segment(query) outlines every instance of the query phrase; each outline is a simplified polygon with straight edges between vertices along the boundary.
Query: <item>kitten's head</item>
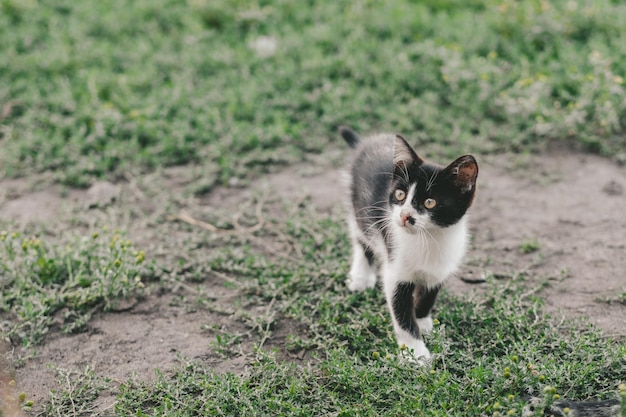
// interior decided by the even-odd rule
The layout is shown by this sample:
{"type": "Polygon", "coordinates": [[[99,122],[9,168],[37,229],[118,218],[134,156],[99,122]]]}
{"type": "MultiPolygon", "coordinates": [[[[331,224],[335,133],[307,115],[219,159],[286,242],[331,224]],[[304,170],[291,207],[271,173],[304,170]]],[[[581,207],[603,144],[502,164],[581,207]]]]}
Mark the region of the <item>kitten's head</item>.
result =
{"type": "Polygon", "coordinates": [[[474,156],[466,155],[459,158],[446,167],[442,167],[426,162],[419,157],[408,143],[400,136],[396,136],[394,147],[394,172],[391,182],[389,197],[391,207],[392,222],[409,233],[414,234],[423,229],[444,228],[455,224],[462,219],[473,200],[478,172],[478,166],[474,156]]]}

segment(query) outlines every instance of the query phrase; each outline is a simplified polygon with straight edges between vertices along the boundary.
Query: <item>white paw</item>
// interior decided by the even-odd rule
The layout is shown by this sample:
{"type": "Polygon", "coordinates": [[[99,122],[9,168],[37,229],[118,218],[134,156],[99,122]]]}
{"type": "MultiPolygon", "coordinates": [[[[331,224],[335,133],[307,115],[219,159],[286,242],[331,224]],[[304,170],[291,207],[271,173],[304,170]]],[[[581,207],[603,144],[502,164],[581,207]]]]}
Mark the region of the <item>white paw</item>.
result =
{"type": "Polygon", "coordinates": [[[433,326],[433,321],[431,317],[432,316],[427,316],[427,317],[419,319],[416,320],[418,325],[419,331],[423,334],[429,334],[432,332],[433,326]]]}
{"type": "Polygon", "coordinates": [[[355,243],[353,246],[353,257],[349,273],[348,288],[352,291],[362,291],[368,288],[372,288],[376,285],[377,276],[376,271],[369,262],[365,255],[363,248],[360,243],[355,243]]]}
{"type": "Polygon", "coordinates": [[[422,340],[414,339],[408,344],[403,343],[399,343],[402,358],[419,366],[424,366],[428,364],[432,361],[432,355],[422,340]]]}
{"type": "Polygon", "coordinates": [[[351,291],[362,291],[376,286],[376,273],[369,266],[365,267],[362,265],[355,265],[350,271],[350,278],[348,281],[348,289],[351,291]]]}
{"type": "Polygon", "coordinates": [[[362,291],[369,288],[374,288],[376,284],[376,274],[371,272],[363,274],[356,275],[351,272],[350,277],[347,284],[349,290],[353,292],[362,291]]]}

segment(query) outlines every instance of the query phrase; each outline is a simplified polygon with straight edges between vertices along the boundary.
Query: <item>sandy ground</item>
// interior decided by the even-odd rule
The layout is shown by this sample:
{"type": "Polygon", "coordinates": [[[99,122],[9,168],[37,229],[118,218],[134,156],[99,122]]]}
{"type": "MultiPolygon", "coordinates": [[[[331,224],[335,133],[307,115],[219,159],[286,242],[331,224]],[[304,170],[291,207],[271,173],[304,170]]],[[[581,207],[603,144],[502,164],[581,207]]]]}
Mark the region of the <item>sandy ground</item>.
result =
{"type": "MultiPolygon", "coordinates": [[[[471,211],[473,239],[463,270],[446,284],[455,293],[479,292],[485,278],[494,277],[505,280],[521,274],[523,284],[545,300],[547,310],[555,317],[585,317],[612,336],[626,337],[626,306],[618,300],[626,289],[626,169],[600,157],[560,151],[538,156],[505,155],[480,158],[479,194],[471,211]],[[528,241],[539,249],[529,254],[519,250],[528,241]]],[[[342,154],[318,156],[308,163],[264,176],[245,188],[216,188],[207,196],[195,197],[184,189],[201,176],[202,167],[178,167],[116,184],[100,183],[89,191],[70,190],[36,179],[0,180],[0,218],[21,227],[45,226],[47,231],[110,222],[129,232],[132,240],[150,244],[150,253],[158,257],[175,259],[177,250],[185,251],[187,226],[172,222],[163,227],[165,214],[187,207],[210,210],[234,211],[261,189],[267,189],[275,200],[290,201],[306,199],[322,214],[335,215],[342,210],[345,191],[339,180],[342,154]],[[164,233],[171,239],[178,239],[179,245],[159,245],[164,233]]],[[[153,378],[155,369],[170,370],[185,358],[204,360],[219,372],[242,372],[245,367],[245,355],[225,361],[212,354],[213,328],[244,332],[245,328],[230,318],[238,289],[224,285],[223,277],[210,275],[199,287],[212,307],[207,309],[192,309],[180,299],[193,293],[189,288],[179,287],[151,294],[144,300],[119,311],[100,315],[90,322],[86,332],[74,335],[50,334],[35,351],[9,347],[7,357],[14,362],[21,357],[23,364],[12,369],[19,388],[38,404],[44,403],[50,390],[64,388],[55,378],[54,367],[82,370],[89,365],[97,375],[108,376],[120,382],[132,377],[144,380],[153,378]]],[[[287,334],[298,331],[298,326],[279,319],[267,346],[280,348],[287,334]]],[[[111,406],[115,398],[105,393],[99,400],[101,410],[111,406]]]]}

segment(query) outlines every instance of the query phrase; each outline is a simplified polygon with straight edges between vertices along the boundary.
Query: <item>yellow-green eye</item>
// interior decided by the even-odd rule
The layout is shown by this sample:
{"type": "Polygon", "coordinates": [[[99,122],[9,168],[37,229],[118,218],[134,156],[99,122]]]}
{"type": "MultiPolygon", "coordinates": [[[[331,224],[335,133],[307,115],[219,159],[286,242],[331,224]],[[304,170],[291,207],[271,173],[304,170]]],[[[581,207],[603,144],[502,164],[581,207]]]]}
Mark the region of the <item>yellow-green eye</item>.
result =
{"type": "Polygon", "coordinates": [[[406,192],[400,189],[397,189],[394,193],[395,200],[402,201],[406,198],[406,192]]]}
{"type": "Polygon", "coordinates": [[[433,199],[431,198],[429,198],[424,201],[424,207],[428,209],[432,209],[436,206],[437,202],[433,199]]]}

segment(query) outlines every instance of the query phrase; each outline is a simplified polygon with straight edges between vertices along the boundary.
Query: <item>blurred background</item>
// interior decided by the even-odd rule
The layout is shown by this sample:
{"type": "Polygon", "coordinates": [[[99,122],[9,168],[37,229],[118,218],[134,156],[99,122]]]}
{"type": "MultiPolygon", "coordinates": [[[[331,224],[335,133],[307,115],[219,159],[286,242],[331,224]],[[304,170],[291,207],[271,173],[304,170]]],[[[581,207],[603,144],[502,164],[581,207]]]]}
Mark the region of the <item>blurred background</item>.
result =
{"type": "Polygon", "coordinates": [[[207,188],[235,177],[249,178],[272,167],[293,164],[335,145],[337,125],[347,124],[362,132],[377,131],[402,132],[433,155],[455,156],[459,151],[488,152],[540,150],[555,142],[624,160],[626,101],[623,91],[626,68],[626,5],[612,0],[527,1],[502,0],[401,0],[387,1],[365,0],[309,1],[209,0],[65,1],[3,0],[0,9],[0,170],[8,178],[45,170],[67,185],[84,187],[103,177],[115,178],[124,170],[139,172],[176,164],[199,163],[206,166],[207,188]]]}

